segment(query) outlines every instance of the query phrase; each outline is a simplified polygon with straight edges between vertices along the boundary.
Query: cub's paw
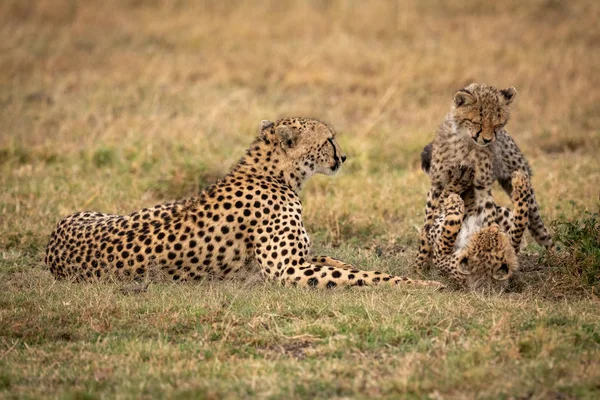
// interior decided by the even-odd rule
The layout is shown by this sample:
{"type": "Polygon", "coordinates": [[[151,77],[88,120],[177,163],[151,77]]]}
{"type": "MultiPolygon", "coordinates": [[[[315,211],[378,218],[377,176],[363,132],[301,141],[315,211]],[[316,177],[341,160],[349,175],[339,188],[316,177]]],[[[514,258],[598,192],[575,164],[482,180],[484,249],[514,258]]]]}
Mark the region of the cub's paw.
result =
{"type": "Polygon", "coordinates": [[[474,174],[474,170],[471,166],[467,165],[460,165],[452,168],[450,172],[449,177],[448,188],[454,193],[460,194],[473,184],[474,174]]]}

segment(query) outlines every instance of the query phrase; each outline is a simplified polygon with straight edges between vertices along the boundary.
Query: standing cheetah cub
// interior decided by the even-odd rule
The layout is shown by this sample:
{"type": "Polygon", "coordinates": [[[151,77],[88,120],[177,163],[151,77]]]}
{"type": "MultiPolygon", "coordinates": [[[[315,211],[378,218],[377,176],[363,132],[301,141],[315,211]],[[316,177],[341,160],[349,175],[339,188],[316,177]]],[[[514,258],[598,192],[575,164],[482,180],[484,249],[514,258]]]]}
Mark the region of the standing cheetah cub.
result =
{"type": "MultiPolygon", "coordinates": [[[[474,83],[455,93],[452,108],[440,126],[433,142],[426,146],[422,154],[422,167],[430,177],[432,185],[428,193],[425,222],[421,235],[421,243],[416,265],[418,270],[423,267],[429,255],[425,242],[427,233],[433,222],[433,211],[437,207],[444,188],[448,184],[453,168],[457,166],[467,166],[473,169],[474,173],[472,185],[463,197],[468,214],[481,214],[488,226],[496,222],[498,216],[496,207],[491,196],[491,185],[497,179],[510,196],[512,189],[512,172],[521,171],[529,180],[532,174],[529,164],[512,138],[504,128],[509,120],[509,109],[517,94],[515,87],[499,90],[492,86],[474,83]]],[[[528,200],[529,214],[529,227],[537,242],[548,248],[552,248],[552,240],[541,219],[535,195],[532,190],[528,200]]]]}
{"type": "Polygon", "coordinates": [[[88,212],[74,214],[62,220],[52,234],[46,249],[46,262],[55,278],[72,277],[79,280],[92,281],[107,277],[119,280],[142,279],[157,269],[177,281],[199,280],[206,277],[225,278],[258,272],[266,279],[278,281],[286,285],[323,288],[331,288],[339,286],[396,285],[443,287],[439,282],[414,280],[373,271],[363,271],[331,257],[310,255],[310,241],[302,221],[302,207],[299,195],[306,181],[316,173],[333,175],[347,158],[336,141],[333,129],[318,120],[301,118],[286,118],[275,122],[261,121],[258,136],[245,155],[228,175],[203,191],[199,196],[157,206],[122,216],[88,212]]]}

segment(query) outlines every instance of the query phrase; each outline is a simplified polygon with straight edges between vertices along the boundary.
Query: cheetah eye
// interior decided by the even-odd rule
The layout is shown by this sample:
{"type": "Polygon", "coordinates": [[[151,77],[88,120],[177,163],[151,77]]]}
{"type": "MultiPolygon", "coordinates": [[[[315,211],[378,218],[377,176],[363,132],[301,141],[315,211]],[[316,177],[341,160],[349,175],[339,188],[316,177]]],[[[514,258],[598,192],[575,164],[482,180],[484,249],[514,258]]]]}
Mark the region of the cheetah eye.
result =
{"type": "Polygon", "coordinates": [[[463,275],[470,275],[471,273],[468,268],[468,257],[465,257],[461,259],[457,268],[459,273],[463,275]]]}
{"type": "Polygon", "coordinates": [[[506,263],[502,263],[501,265],[492,276],[495,280],[502,281],[506,280],[510,277],[510,273],[508,264],[506,263]]]}

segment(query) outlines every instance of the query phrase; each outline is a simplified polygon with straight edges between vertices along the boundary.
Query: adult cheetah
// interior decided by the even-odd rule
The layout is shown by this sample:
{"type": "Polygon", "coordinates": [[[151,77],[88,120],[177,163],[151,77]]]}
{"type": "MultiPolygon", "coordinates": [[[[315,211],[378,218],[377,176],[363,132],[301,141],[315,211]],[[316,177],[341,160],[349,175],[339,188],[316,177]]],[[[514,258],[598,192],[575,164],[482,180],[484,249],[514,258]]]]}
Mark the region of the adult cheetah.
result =
{"type": "Polygon", "coordinates": [[[302,118],[284,118],[276,122],[262,121],[259,127],[259,134],[244,156],[228,175],[203,191],[199,196],[144,209],[124,216],[87,212],[74,214],[61,221],[52,234],[47,247],[45,261],[56,278],[72,277],[78,280],[91,281],[107,277],[115,279],[142,279],[155,269],[177,281],[199,280],[208,277],[225,278],[255,272],[286,285],[323,288],[371,285],[399,285],[443,287],[440,282],[409,279],[374,271],[363,271],[341,261],[325,256],[310,256],[310,241],[302,222],[302,207],[299,195],[304,184],[315,173],[333,175],[347,158],[336,141],[333,129],[318,120],[302,118]]]}
{"type": "MultiPolygon", "coordinates": [[[[531,169],[526,159],[512,138],[504,128],[509,120],[509,109],[517,94],[515,87],[499,90],[492,86],[474,83],[455,93],[452,108],[440,126],[433,142],[426,146],[421,156],[423,168],[430,178],[432,185],[428,193],[425,222],[421,235],[421,244],[415,268],[420,269],[426,261],[429,255],[423,243],[433,222],[433,211],[438,205],[442,193],[449,180],[454,167],[464,165],[471,167],[474,171],[473,182],[466,198],[463,194],[467,214],[483,214],[488,225],[495,223],[498,216],[496,207],[491,194],[491,186],[495,180],[499,181],[506,192],[510,195],[512,191],[511,177],[514,171],[521,171],[529,180],[531,176],[531,169]]],[[[549,249],[553,246],[551,238],[542,221],[533,188],[528,199],[529,215],[529,228],[537,242],[549,249]]]]}
{"type": "Polygon", "coordinates": [[[514,171],[511,181],[513,189],[511,195],[513,211],[498,206],[498,220],[490,226],[485,225],[485,213],[466,215],[464,201],[459,194],[469,187],[472,181],[472,170],[461,167],[454,167],[451,172],[451,179],[438,207],[435,211],[433,226],[427,233],[427,243],[431,243],[434,266],[450,277],[459,286],[473,290],[488,289],[504,290],[509,279],[518,268],[517,251],[528,222],[528,200],[531,195],[531,188],[528,178],[520,171],[514,171]]]}

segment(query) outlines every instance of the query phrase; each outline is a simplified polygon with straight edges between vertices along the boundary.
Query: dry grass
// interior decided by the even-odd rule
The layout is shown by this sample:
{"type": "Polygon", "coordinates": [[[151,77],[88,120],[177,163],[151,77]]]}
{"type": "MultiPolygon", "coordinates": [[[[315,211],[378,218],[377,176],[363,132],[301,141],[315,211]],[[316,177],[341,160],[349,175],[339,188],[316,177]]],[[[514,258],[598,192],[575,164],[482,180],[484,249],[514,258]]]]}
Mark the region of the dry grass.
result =
{"type": "MultiPolygon", "coordinates": [[[[115,285],[72,285],[53,282],[40,261],[48,233],[62,216],[84,208],[120,214],[191,193],[226,172],[253,138],[259,120],[300,114],[324,119],[335,127],[349,159],[337,178],[315,177],[304,192],[306,223],[318,251],[381,270],[409,274],[428,181],[419,168],[419,154],[447,110],[454,90],[472,81],[515,87],[520,91],[509,129],[535,169],[534,184],[545,220],[574,220],[599,207],[600,95],[599,6],[596,1],[417,1],[247,2],[135,1],[4,1],[0,4],[0,332],[0,397],[270,397],[591,398],[598,395],[600,339],[597,287],[582,282],[577,275],[583,264],[598,268],[593,258],[547,257],[529,239],[523,273],[510,295],[486,297],[461,293],[357,290],[320,293],[246,283],[207,283],[189,286],[157,284],[138,292],[115,285]]],[[[500,203],[507,204],[506,196],[497,191],[500,203]]]]}

